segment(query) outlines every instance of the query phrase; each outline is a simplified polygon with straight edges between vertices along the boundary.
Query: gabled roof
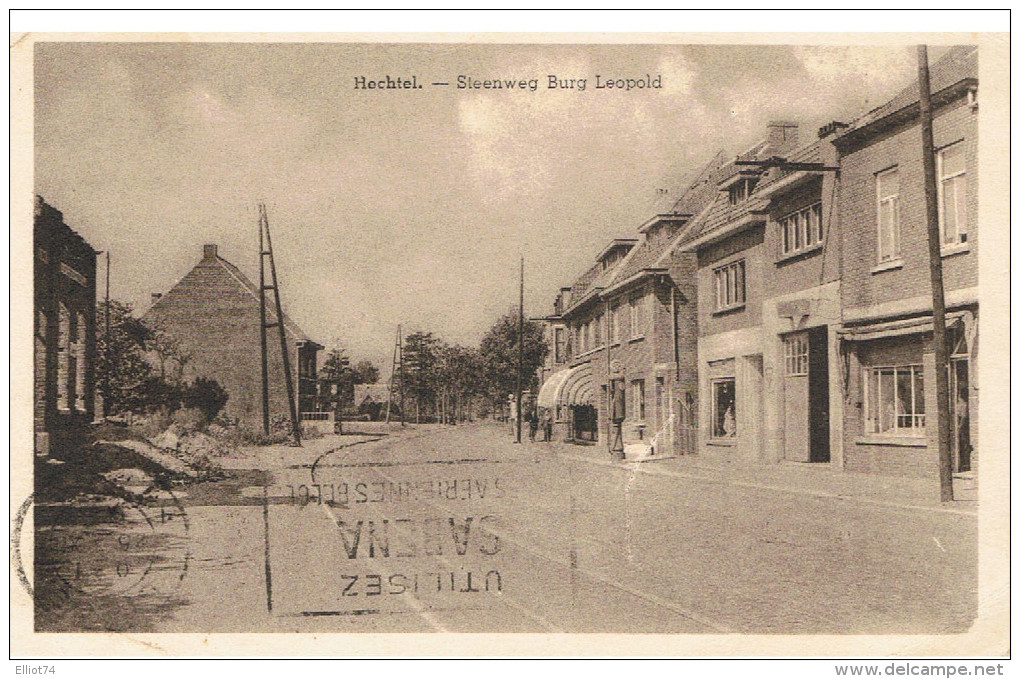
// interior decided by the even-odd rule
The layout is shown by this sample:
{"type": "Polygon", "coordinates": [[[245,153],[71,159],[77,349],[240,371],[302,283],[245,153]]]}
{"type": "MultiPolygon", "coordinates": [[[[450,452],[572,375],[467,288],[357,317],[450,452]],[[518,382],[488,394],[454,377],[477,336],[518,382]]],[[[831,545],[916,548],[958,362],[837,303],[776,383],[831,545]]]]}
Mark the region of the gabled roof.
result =
{"type": "MultiPolygon", "coordinates": [[[[176,303],[203,304],[232,295],[249,296],[258,304],[260,297],[259,287],[251,281],[235,266],[217,255],[213,257],[205,257],[186,275],[165,294],[156,301],[143,317],[156,314],[176,303]]],[[[283,313],[284,328],[295,341],[310,343],[322,348],[319,344],[312,341],[288,315],[283,313]]],[[[270,303],[271,295],[267,295],[266,306],[266,322],[272,322],[276,320],[275,306],[270,303]]]]}
{"type": "MultiPolygon", "coordinates": [[[[709,206],[718,194],[717,185],[718,178],[717,174],[725,163],[724,155],[721,150],[701,171],[697,177],[687,188],[673,206],[671,213],[658,215],[641,228],[645,230],[658,221],[676,220],[688,225],[692,217],[697,216],[709,206]]],[[[650,273],[663,267],[663,257],[677,241],[677,236],[651,240],[646,238],[631,254],[621,266],[611,285],[607,289],[612,289],[637,278],[641,278],[640,273],[650,273]]]]}
{"type": "MultiPolygon", "coordinates": [[[[730,204],[727,191],[717,191],[713,200],[698,219],[693,220],[677,243],[685,250],[695,249],[699,245],[707,241],[713,241],[737,232],[748,225],[763,220],[762,214],[769,203],[768,199],[756,195],[760,180],[748,198],[736,204],[730,204]]],[[[738,165],[736,161],[749,160],[765,160],[772,150],[767,142],[759,142],[720,168],[717,173],[717,186],[724,187],[735,177],[739,175],[761,174],[750,167],[738,165]]]]}
{"type": "MultiPolygon", "coordinates": [[[[784,159],[792,163],[822,163],[821,140],[816,140],[798,149],[789,154],[790,155],[784,159]]],[[[755,189],[758,192],[793,174],[799,170],[791,170],[784,167],[771,167],[764,173],[755,189]]]]}
{"type": "MultiPolygon", "coordinates": [[[[585,272],[571,287],[571,296],[570,303],[564,310],[562,315],[564,316],[596,297],[599,292],[609,286],[617,277],[618,272],[626,266],[635,249],[630,242],[630,249],[620,262],[606,268],[602,266],[601,260],[585,272]]],[[[623,241],[623,239],[614,239],[614,243],[623,241]]]]}
{"type": "MultiPolygon", "coordinates": [[[[978,73],[978,47],[973,45],[958,45],[950,48],[943,57],[933,64],[929,69],[930,89],[934,100],[942,92],[966,81],[977,81],[978,73]]],[[[860,136],[864,130],[887,118],[900,114],[907,117],[913,114],[912,108],[919,106],[919,93],[918,82],[915,78],[911,84],[886,103],[870,111],[853,122],[837,138],[837,144],[839,139],[852,139],[860,136]]]]}
{"type": "Polygon", "coordinates": [[[378,383],[374,384],[358,384],[354,385],[354,402],[356,406],[359,406],[368,398],[377,403],[386,402],[389,395],[389,385],[385,383],[378,383]]]}

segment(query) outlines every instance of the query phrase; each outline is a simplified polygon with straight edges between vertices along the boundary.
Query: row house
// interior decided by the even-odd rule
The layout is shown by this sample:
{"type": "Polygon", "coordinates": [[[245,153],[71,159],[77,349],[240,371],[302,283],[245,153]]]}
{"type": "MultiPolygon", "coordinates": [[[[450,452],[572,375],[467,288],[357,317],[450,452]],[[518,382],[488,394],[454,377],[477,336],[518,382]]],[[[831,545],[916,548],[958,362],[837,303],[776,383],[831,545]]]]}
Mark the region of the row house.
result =
{"type": "Polygon", "coordinates": [[[34,213],[34,443],[36,452],[49,453],[52,448],[63,445],[79,429],[92,421],[95,413],[96,335],[96,252],[83,237],[76,233],[65,223],[62,213],[36,195],[34,213]]]}
{"type": "MultiPolygon", "coordinates": [[[[917,476],[937,475],[938,442],[935,409],[935,369],[918,88],[916,82],[885,104],[841,131],[834,140],[841,168],[838,190],[843,249],[841,359],[846,401],[842,412],[843,464],[847,470],[917,476]]],[[[930,69],[939,223],[950,357],[949,378],[954,473],[976,470],[978,387],[972,363],[976,357],[978,312],[977,91],[977,47],[954,47],[930,69]]]]}
{"type": "Polygon", "coordinates": [[[608,372],[607,347],[620,332],[619,309],[610,314],[600,293],[612,284],[631,251],[637,243],[637,239],[623,238],[611,241],[596,258],[596,263],[569,287],[561,290],[555,301],[553,314],[543,319],[552,338],[550,355],[537,399],[537,405],[550,411],[553,417],[553,437],[584,443],[607,442],[605,423],[608,422],[609,404],[606,376],[608,372]]]}
{"type": "MultiPolygon", "coordinates": [[[[187,381],[199,376],[217,381],[229,394],[223,414],[255,426],[262,422],[262,398],[260,289],[241,270],[220,256],[216,244],[203,245],[202,257],[192,270],[165,294],[154,294],[152,305],[142,319],[152,327],[157,327],[177,340],[188,359],[181,376],[187,381]]],[[[323,347],[309,338],[285,312],[282,318],[298,411],[303,417],[315,410],[317,386],[317,354],[323,347]]],[[[274,328],[268,336],[269,417],[285,415],[289,412],[283,364],[277,332],[274,328]]],[[[276,322],[276,308],[266,300],[265,316],[268,323],[276,322]]]]}
{"type": "Polygon", "coordinates": [[[554,313],[545,319],[551,349],[538,402],[554,411],[564,437],[576,441],[597,441],[608,450],[614,445],[614,418],[621,421],[621,444],[655,441],[657,451],[693,452],[694,436],[677,436],[680,431],[693,432],[698,370],[695,359],[696,298],[693,280],[695,259],[675,250],[687,224],[708,205],[715,193],[714,174],[722,164],[721,153],[704,170],[668,211],[655,215],[639,228],[639,239],[615,239],[600,253],[594,266],[569,288],[561,289],[554,305],[554,313]]]}
{"type": "Polygon", "coordinates": [[[725,166],[719,174],[716,198],[678,249],[697,256],[699,413],[700,452],[714,452],[748,461],[830,461],[832,454],[830,430],[831,408],[840,401],[830,393],[837,386],[829,374],[836,370],[834,331],[839,322],[839,269],[837,237],[832,235],[834,200],[834,148],[825,138],[801,146],[798,125],[779,121],[768,124],[765,138],[725,166]],[[774,166],[777,158],[790,159],[781,167],[774,166]]]}
{"type": "MultiPolygon", "coordinates": [[[[817,462],[844,470],[918,476],[937,473],[937,434],[924,415],[935,404],[931,306],[918,97],[916,82],[888,103],[850,124],[835,122],[820,128],[817,139],[801,145],[796,124],[769,123],[766,138],[721,170],[715,203],[691,227],[679,250],[697,255],[699,412],[700,452],[756,462],[817,462]]],[[[976,347],[977,298],[976,205],[977,57],[975,48],[955,47],[931,68],[941,239],[950,332],[950,376],[955,471],[966,471],[975,465],[975,436],[969,423],[977,408],[977,391],[970,363],[976,347]]]]}

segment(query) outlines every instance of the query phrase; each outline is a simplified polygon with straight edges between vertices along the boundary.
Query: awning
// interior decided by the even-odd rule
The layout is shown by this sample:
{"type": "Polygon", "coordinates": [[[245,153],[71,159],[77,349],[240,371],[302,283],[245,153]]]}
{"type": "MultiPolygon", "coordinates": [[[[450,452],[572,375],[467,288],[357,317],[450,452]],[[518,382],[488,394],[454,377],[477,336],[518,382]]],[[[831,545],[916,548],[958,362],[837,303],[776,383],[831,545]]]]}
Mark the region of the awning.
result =
{"type": "Polygon", "coordinates": [[[591,363],[586,363],[570,369],[558,391],[556,400],[560,403],[566,405],[595,405],[595,391],[593,385],[591,363]]]}
{"type": "Polygon", "coordinates": [[[544,408],[553,408],[557,405],[595,405],[595,392],[592,379],[592,370],[590,362],[558,371],[550,375],[543,384],[539,391],[537,399],[537,406],[544,408]]]}
{"type": "MultiPolygon", "coordinates": [[[[922,316],[916,318],[892,321],[845,328],[837,331],[838,336],[842,339],[848,341],[866,341],[900,336],[933,332],[933,320],[931,316],[922,316]]],[[[955,311],[946,313],[946,323],[947,329],[971,313],[967,311],[955,311]]]]}
{"type": "Polygon", "coordinates": [[[559,388],[570,372],[570,369],[562,369],[562,370],[552,373],[541,386],[537,399],[537,406],[544,408],[553,408],[556,404],[556,399],[559,388]]]}

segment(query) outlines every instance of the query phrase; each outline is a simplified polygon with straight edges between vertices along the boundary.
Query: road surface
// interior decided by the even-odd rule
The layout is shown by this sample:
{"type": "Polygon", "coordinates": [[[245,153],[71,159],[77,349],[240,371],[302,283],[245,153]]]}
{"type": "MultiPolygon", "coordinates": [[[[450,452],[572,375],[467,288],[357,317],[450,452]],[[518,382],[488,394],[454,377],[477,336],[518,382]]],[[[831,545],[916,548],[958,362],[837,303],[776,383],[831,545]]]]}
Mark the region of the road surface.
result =
{"type": "Polygon", "coordinates": [[[483,424],[402,429],[309,459],[307,454],[276,460],[268,477],[243,476],[211,493],[195,489],[129,515],[119,524],[53,528],[36,534],[51,550],[37,577],[36,609],[38,629],[100,629],[167,632],[554,632],[935,634],[965,631],[975,619],[977,602],[977,520],[975,514],[899,506],[673,473],[670,460],[633,464],[609,464],[594,451],[559,443],[513,444],[505,427],[483,424]]]}

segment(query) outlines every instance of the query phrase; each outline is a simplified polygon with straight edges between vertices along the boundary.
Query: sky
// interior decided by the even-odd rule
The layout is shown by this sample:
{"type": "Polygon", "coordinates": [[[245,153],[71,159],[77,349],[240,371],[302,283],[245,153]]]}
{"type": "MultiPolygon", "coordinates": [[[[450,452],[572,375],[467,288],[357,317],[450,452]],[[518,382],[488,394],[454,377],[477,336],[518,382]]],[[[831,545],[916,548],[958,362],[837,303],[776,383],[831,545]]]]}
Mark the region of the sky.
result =
{"type": "Polygon", "coordinates": [[[814,140],[818,127],[832,120],[848,121],[890,98],[917,75],[914,47],[797,46],[264,43],[38,43],[35,47],[35,190],[98,250],[111,252],[111,295],[145,312],[152,292],[166,292],[200,260],[203,243],[216,243],[221,256],[258,279],[257,202],[267,203],[284,309],[314,340],[329,347],[341,342],[356,360],[369,359],[388,373],[397,323],[407,332],[430,331],[450,342],[475,346],[486,330],[517,303],[519,257],[525,257],[525,312],[533,317],[549,313],[558,288],[572,284],[613,237],[636,237],[639,225],[668,206],[720,149],[732,157],[763,138],[768,120],[797,121],[803,144],[814,140]],[[536,90],[457,89],[458,76],[482,79],[538,79],[536,90]],[[418,78],[422,89],[358,90],[356,77],[378,78],[418,78]],[[661,88],[595,89],[596,78],[661,78],[661,88]],[[550,74],[561,80],[586,78],[585,90],[548,88],[550,74]]]}

